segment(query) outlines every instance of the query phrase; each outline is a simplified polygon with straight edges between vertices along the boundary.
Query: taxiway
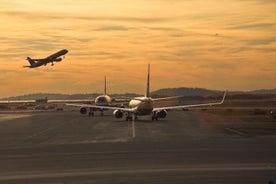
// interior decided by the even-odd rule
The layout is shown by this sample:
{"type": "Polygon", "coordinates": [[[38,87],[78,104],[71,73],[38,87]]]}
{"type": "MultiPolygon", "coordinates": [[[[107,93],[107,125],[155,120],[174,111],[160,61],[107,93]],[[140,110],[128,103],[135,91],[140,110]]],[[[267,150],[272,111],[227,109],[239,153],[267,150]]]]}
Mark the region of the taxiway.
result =
{"type": "Polygon", "coordinates": [[[94,183],[230,183],[268,183],[268,181],[276,181],[276,136],[272,134],[265,136],[259,136],[232,132],[217,124],[224,123],[223,118],[218,118],[214,124],[203,120],[204,113],[196,111],[170,111],[167,118],[153,123],[148,116],[136,121],[136,138],[134,142],[131,137],[131,123],[111,117],[111,112],[106,112],[107,115],[91,117],[81,115],[77,112],[64,111],[66,112],[15,113],[1,114],[0,119],[0,146],[0,183],[94,183]]]}

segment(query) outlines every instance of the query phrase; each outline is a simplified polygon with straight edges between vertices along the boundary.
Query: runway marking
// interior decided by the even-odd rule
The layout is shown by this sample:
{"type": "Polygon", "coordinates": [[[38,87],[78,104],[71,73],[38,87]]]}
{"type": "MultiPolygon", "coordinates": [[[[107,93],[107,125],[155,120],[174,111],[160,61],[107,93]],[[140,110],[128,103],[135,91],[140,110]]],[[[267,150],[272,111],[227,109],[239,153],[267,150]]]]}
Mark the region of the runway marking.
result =
{"type": "Polygon", "coordinates": [[[230,128],[224,128],[227,130],[233,133],[243,136],[249,136],[249,135],[240,131],[230,128]]]}
{"type": "Polygon", "coordinates": [[[167,166],[151,167],[126,168],[109,168],[102,170],[73,170],[54,172],[55,171],[49,172],[45,171],[45,172],[14,172],[1,173],[0,177],[0,181],[24,180],[37,179],[63,178],[66,177],[81,177],[95,175],[111,175],[134,174],[139,174],[166,173],[173,172],[171,173],[180,172],[204,172],[208,171],[210,172],[214,172],[245,171],[276,171],[276,165],[258,164],[207,164],[203,165],[199,164],[201,165],[167,166]]]}
{"type": "Polygon", "coordinates": [[[0,114],[0,123],[2,121],[6,121],[16,119],[27,117],[28,117],[32,116],[29,114],[25,115],[27,114],[22,115],[24,114],[0,114]]]}

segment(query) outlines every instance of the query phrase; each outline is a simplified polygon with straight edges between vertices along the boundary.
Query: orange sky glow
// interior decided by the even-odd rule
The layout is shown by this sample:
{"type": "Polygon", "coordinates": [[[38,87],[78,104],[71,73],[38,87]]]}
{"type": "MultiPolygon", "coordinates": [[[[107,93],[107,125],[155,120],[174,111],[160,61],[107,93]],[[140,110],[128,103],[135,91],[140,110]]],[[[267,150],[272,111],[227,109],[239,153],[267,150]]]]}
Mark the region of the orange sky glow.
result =
{"type": "Polygon", "coordinates": [[[212,0],[110,0],[78,0],[31,0],[27,1],[15,0],[11,1],[0,0],[1,7],[0,12],[0,44],[0,98],[31,93],[45,92],[71,94],[76,93],[103,93],[103,81],[106,74],[108,83],[108,93],[134,93],[145,94],[147,64],[151,63],[151,90],[172,87],[198,87],[222,90],[251,90],[267,88],[276,88],[276,1],[270,0],[224,0],[220,1],[212,0]],[[68,53],[63,61],[52,66],[48,65],[32,69],[21,67],[28,64],[26,57],[37,58],[42,58],[62,49],[69,49],[68,53]]]}

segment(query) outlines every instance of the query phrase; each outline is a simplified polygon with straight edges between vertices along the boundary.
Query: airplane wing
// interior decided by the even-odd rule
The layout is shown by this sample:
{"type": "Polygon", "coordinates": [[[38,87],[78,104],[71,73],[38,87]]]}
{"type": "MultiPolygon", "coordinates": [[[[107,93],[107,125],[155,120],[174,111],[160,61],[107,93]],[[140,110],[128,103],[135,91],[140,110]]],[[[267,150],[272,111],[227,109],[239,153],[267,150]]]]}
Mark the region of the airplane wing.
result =
{"type": "Polygon", "coordinates": [[[126,112],[135,112],[135,108],[124,108],[120,107],[104,106],[99,106],[87,104],[65,104],[68,106],[82,107],[91,108],[101,109],[114,110],[120,110],[126,112]]]}
{"type": "MultiPolygon", "coordinates": [[[[166,107],[154,108],[153,111],[167,110],[172,109],[177,109],[193,107],[209,106],[222,104],[224,102],[226,94],[227,91],[226,90],[221,101],[219,102],[208,103],[202,104],[186,105],[174,106],[166,107]]],[[[124,112],[136,112],[136,108],[123,108],[119,107],[105,106],[99,106],[87,104],[67,104],[65,105],[79,107],[94,108],[99,109],[116,110],[120,110],[124,112]]]]}
{"type": "Polygon", "coordinates": [[[175,109],[188,108],[193,107],[197,107],[210,106],[223,104],[224,101],[226,96],[227,91],[226,90],[221,101],[219,102],[208,103],[200,104],[186,105],[174,106],[166,107],[154,108],[153,111],[168,110],[175,109]]]}
{"type": "Polygon", "coordinates": [[[157,98],[151,99],[154,101],[160,101],[173,99],[177,99],[182,97],[184,96],[173,96],[171,97],[157,98]]]}

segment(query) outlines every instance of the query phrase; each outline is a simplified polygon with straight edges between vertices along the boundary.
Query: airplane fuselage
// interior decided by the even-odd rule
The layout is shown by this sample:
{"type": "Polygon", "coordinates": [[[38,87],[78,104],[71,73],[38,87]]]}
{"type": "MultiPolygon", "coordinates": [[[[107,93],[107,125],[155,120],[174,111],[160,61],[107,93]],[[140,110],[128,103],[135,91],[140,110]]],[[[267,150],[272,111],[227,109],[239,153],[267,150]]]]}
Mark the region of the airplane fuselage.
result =
{"type": "Polygon", "coordinates": [[[53,61],[59,57],[66,54],[68,51],[67,49],[62,49],[64,50],[61,50],[45,58],[45,60],[52,61],[53,61]]]}
{"type": "Polygon", "coordinates": [[[60,56],[64,55],[69,51],[66,49],[62,49],[64,50],[61,50],[43,59],[33,59],[29,57],[27,57],[28,62],[29,60],[30,66],[23,66],[26,67],[33,68],[38,67],[44,65],[48,65],[46,64],[51,62],[53,66],[53,62],[58,62],[62,61],[62,57],[61,59],[60,56]]]}
{"type": "Polygon", "coordinates": [[[112,98],[110,96],[106,95],[102,95],[98,96],[95,100],[95,105],[100,106],[109,106],[111,104],[112,100],[112,98]]]}
{"type": "Polygon", "coordinates": [[[145,115],[149,115],[152,114],[153,106],[153,102],[152,98],[148,97],[137,97],[133,99],[129,102],[129,107],[134,108],[136,109],[135,114],[141,116],[145,115]]]}

